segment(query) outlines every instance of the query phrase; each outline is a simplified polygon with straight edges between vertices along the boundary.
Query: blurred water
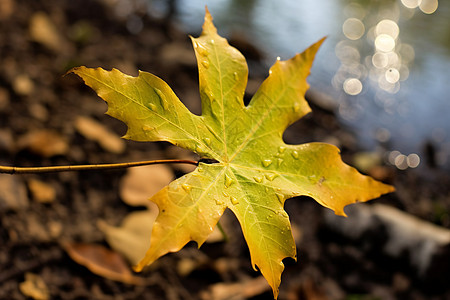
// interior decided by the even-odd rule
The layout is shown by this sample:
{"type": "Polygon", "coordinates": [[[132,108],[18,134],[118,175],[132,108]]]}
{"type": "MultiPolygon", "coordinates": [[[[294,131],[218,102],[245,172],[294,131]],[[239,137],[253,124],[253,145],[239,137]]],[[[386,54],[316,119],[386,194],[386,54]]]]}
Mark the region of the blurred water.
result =
{"type": "MultiPolygon", "coordinates": [[[[212,1],[190,0],[177,0],[176,5],[176,19],[182,30],[191,33],[199,32],[203,22],[204,6],[208,5],[220,34],[227,36],[231,34],[242,35],[266,53],[268,67],[274,62],[277,56],[287,59],[324,36],[329,37],[318,55],[309,80],[313,88],[332,96],[336,110],[342,122],[354,130],[362,146],[367,149],[386,148],[390,162],[400,169],[416,166],[419,157],[424,165],[424,149],[435,149],[436,164],[448,167],[450,163],[450,67],[450,1],[424,0],[357,1],[341,0],[304,0],[300,1],[284,0],[216,0],[212,1]]],[[[166,1],[150,0],[149,13],[162,14],[167,10],[166,1]]]]}

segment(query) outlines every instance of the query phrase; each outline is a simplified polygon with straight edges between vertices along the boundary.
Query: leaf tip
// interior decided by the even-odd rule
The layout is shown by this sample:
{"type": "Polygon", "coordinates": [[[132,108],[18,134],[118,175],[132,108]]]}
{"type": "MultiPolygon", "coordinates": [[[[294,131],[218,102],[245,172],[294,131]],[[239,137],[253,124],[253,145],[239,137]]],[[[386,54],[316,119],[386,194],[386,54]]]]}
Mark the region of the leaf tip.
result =
{"type": "Polygon", "coordinates": [[[216,33],[217,31],[217,30],[213,23],[213,18],[206,4],[205,7],[205,12],[204,23],[202,29],[203,29],[203,33],[216,33]]]}

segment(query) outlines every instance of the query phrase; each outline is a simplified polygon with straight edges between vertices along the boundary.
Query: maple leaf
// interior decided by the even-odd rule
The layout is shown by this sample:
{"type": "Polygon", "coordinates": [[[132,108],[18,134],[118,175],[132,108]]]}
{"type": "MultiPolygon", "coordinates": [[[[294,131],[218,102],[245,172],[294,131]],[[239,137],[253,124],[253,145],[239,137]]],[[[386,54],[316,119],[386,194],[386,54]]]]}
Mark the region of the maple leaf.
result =
{"type": "Polygon", "coordinates": [[[217,163],[199,163],[196,170],[172,182],[150,199],[158,205],[160,211],[153,228],[150,247],[146,255],[136,267],[138,271],[168,252],[178,251],[187,243],[192,240],[202,245],[226,209],[230,209],[239,221],[251,255],[252,266],[259,269],[270,285],[276,299],[284,266],[282,260],[287,257],[296,258],[296,249],[288,216],[284,209],[285,199],[306,194],[339,215],[344,215],[344,206],[359,201],[366,201],[392,191],[393,187],[374,180],[342,162],[338,148],[329,144],[315,143],[292,145],[284,143],[282,137],[284,130],[311,110],[303,96],[309,86],[306,81],[315,55],[323,40],[319,41],[303,52],[286,61],[277,61],[271,68],[268,76],[251,100],[248,106],[244,106],[243,97],[247,83],[248,71],[245,59],[239,51],[228,44],[227,40],[218,35],[207,9],[201,37],[191,38],[198,63],[200,92],[202,104],[202,115],[198,116],[191,113],[163,80],[151,74],[140,71],[138,77],[128,76],[115,69],[111,71],[81,67],[71,70],[78,75],[108,103],[108,114],[126,123],[128,127],[125,138],[137,141],[166,141],[198,153],[201,157],[211,159],[217,163]]]}

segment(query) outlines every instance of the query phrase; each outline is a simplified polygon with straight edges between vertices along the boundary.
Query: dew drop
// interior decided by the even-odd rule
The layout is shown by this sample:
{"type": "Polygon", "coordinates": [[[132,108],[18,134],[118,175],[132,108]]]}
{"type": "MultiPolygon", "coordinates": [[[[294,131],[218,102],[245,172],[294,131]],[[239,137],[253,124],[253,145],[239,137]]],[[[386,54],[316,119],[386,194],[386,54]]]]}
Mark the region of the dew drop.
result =
{"type": "Polygon", "coordinates": [[[231,202],[234,206],[235,205],[239,204],[239,200],[238,199],[234,197],[230,197],[231,202]]]}
{"type": "Polygon", "coordinates": [[[193,187],[187,184],[182,184],[182,188],[187,192],[190,192],[192,188],[193,187]]]}
{"type": "Polygon", "coordinates": [[[266,179],[270,180],[268,181],[273,181],[278,175],[279,174],[272,173],[268,173],[266,174],[265,175],[266,179]]]}
{"type": "Polygon", "coordinates": [[[253,178],[257,183],[261,183],[263,180],[263,176],[254,176],[253,178]]]}
{"type": "Polygon", "coordinates": [[[309,180],[311,184],[316,184],[319,180],[316,175],[310,175],[309,177],[308,175],[308,180],[309,180]]]}
{"type": "Polygon", "coordinates": [[[281,153],[285,153],[284,152],[286,149],[287,148],[283,146],[279,146],[278,150],[280,154],[281,153]]]}
{"type": "Polygon", "coordinates": [[[233,75],[234,75],[234,79],[237,80],[239,79],[238,73],[236,72],[234,72],[233,75]]]}
{"type": "Polygon", "coordinates": [[[215,42],[212,38],[210,41],[211,44],[215,44],[215,42]]]}
{"type": "Polygon", "coordinates": [[[234,182],[232,178],[227,175],[225,175],[225,185],[227,188],[234,182]]]}
{"type": "Polygon", "coordinates": [[[161,90],[160,90],[156,88],[154,88],[155,91],[159,98],[160,98],[161,102],[162,105],[165,110],[169,109],[168,108],[168,104],[166,98],[166,97],[161,90]]]}
{"type": "Polygon", "coordinates": [[[201,45],[202,44],[196,44],[198,45],[198,49],[197,47],[196,49],[200,55],[204,56],[208,56],[209,54],[208,50],[201,45]]]}
{"type": "Polygon", "coordinates": [[[157,110],[157,106],[153,103],[149,103],[151,104],[148,104],[148,107],[151,109],[149,110],[156,111],[157,110]]]}
{"type": "Polygon", "coordinates": [[[200,173],[204,171],[203,167],[200,165],[199,165],[197,169],[198,172],[200,173]]]}
{"type": "Polygon", "coordinates": [[[294,159],[298,159],[299,158],[299,154],[298,151],[295,150],[291,153],[294,159]]]}
{"type": "Polygon", "coordinates": [[[210,138],[204,138],[204,142],[209,146],[210,146],[211,142],[210,138]]]}
{"type": "Polygon", "coordinates": [[[275,59],[278,61],[282,60],[281,59],[279,56],[275,59]]]}
{"type": "Polygon", "coordinates": [[[195,152],[199,154],[204,153],[205,153],[205,152],[202,146],[201,145],[197,145],[195,148],[195,152]]]}
{"type": "Polygon", "coordinates": [[[262,161],[262,165],[267,168],[268,167],[272,164],[272,160],[268,159],[262,161]]]}
{"type": "Polygon", "coordinates": [[[202,60],[202,65],[207,69],[208,69],[210,65],[209,61],[205,60],[203,62],[202,60]]]}
{"type": "Polygon", "coordinates": [[[279,158],[277,160],[277,166],[280,167],[283,162],[283,159],[279,158]]]}
{"type": "Polygon", "coordinates": [[[224,204],[223,201],[222,202],[219,198],[215,198],[215,203],[218,205],[223,205],[224,204]]]}
{"type": "Polygon", "coordinates": [[[144,125],[142,128],[143,131],[146,132],[152,131],[154,128],[148,125],[144,125]]]}
{"type": "Polygon", "coordinates": [[[301,104],[298,102],[297,101],[294,105],[294,112],[297,112],[295,113],[299,112],[300,108],[301,108],[301,104]]]}
{"type": "Polygon", "coordinates": [[[222,192],[222,193],[224,197],[229,197],[229,194],[225,191],[222,192]]]}

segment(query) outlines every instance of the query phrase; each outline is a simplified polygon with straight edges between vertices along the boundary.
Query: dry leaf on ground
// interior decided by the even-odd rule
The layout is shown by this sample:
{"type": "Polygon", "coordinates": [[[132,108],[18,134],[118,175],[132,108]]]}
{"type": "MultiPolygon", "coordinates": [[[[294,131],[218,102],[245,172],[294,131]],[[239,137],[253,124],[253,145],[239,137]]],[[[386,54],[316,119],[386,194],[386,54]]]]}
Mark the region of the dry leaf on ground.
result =
{"type": "Polygon", "coordinates": [[[124,140],[123,140],[113,132],[108,129],[102,124],[95,120],[84,116],[79,116],[75,121],[75,127],[79,133],[88,139],[97,142],[103,149],[112,153],[120,154],[124,152],[126,146],[124,140]]]}
{"type": "Polygon", "coordinates": [[[144,279],[131,274],[130,268],[119,254],[108,249],[103,246],[94,244],[72,243],[64,243],[63,246],[70,257],[79,264],[84,266],[95,274],[112,280],[135,285],[144,285],[144,279]]]}
{"type": "Polygon", "coordinates": [[[45,300],[50,298],[49,290],[46,284],[43,279],[39,276],[35,274],[29,272],[25,274],[25,281],[19,284],[19,288],[22,293],[26,296],[36,300],[45,300]]]}
{"type": "Polygon", "coordinates": [[[64,155],[68,152],[69,147],[65,138],[58,133],[51,130],[41,129],[43,130],[35,130],[30,132],[23,136],[19,139],[18,144],[19,149],[27,149],[32,152],[43,157],[50,157],[58,155],[64,155]]]}
{"type": "Polygon", "coordinates": [[[111,226],[103,222],[99,222],[99,228],[105,233],[108,244],[116,251],[121,254],[133,265],[137,264],[144,256],[150,244],[150,238],[153,225],[158,213],[156,205],[150,202],[150,209],[131,213],[124,219],[120,227],[111,226]]]}
{"type": "Polygon", "coordinates": [[[146,166],[128,169],[126,175],[122,177],[120,184],[120,195],[123,201],[129,205],[136,206],[141,206],[139,205],[147,206],[152,203],[148,199],[171,182],[174,178],[173,172],[167,165],[149,165],[151,166],[146,166]]]}
{"type": "Polygon", "coordinates": [[[28,182],[28,186],[33,199],[41,203],[50,203],[54,201],[56,197],[56,192],[52,185],[46,183],[42,181],[35,179],[30,179],[28,182]]]}
{"type": "Polygon", "coordinates": [[[201,293],[201,300],[242,300],[251,298],[270,290],[270,287],[264,277],[260,276],[257,278],[237,283],[220,283],[212,285],[210,287],[208,290],[201,293]]]}

